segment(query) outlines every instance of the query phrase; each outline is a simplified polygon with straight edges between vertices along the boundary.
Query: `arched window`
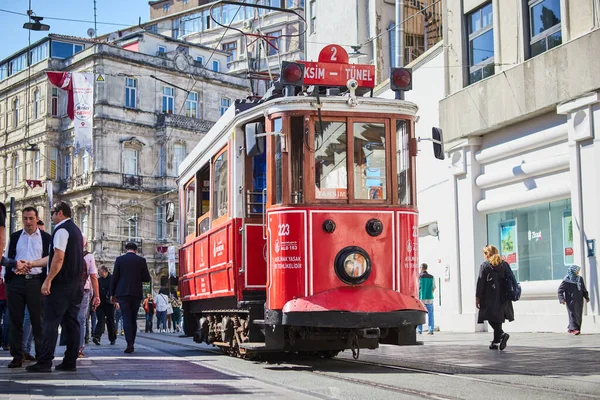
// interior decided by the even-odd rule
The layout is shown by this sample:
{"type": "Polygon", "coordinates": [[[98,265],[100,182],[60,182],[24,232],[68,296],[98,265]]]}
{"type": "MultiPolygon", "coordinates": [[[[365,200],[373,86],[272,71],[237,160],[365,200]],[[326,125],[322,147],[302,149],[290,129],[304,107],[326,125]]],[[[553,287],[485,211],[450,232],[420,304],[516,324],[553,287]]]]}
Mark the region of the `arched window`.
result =
{"type": "MultiPolygon", "coordinates": [[[[80,213],[80,218],[79,222],[80,226],[80,229],[83,235],[87,238],[88,238],[88,232],[89,234],[88,227],[88,215],[85,208],[83,208],[80,213]]],[[[89,252],[89,247],[88,250],[89,252]]]]}

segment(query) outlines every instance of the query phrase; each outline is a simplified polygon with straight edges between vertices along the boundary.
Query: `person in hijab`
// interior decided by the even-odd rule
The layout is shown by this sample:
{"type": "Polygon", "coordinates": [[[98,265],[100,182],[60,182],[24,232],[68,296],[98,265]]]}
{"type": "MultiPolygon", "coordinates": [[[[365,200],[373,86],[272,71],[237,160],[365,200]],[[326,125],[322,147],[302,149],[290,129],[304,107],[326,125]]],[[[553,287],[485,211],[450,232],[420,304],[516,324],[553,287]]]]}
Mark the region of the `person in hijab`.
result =
{"type": "Polygon", "coordinates": [[[558,289],[558,296],[560,303],[566,305],[569,320],[568,333],[579,336],[581,328],[583,309],[583,299],[589,302],[589,294],[585,286],[583,278],[579,276],[581,268],[576,265],[569,265],[566,276],[565,276],[558,289]]]}

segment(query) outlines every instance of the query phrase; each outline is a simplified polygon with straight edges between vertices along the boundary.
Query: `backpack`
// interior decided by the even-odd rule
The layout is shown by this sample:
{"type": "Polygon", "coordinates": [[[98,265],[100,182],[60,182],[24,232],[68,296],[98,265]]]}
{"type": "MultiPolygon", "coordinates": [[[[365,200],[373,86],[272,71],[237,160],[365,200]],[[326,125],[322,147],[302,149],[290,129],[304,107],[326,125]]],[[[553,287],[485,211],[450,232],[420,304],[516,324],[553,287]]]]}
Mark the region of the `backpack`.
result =
{"type": "Polygon", "coordinates": [[[506,295],[507,299],[514,302],[519,300],[521,296],[522,291],[520,283],[516,279],[514,274],[512,270],[508,264],[506,263],[505,268],[507,272],[506,275],[506,284],[507,290],[506,295]]]}

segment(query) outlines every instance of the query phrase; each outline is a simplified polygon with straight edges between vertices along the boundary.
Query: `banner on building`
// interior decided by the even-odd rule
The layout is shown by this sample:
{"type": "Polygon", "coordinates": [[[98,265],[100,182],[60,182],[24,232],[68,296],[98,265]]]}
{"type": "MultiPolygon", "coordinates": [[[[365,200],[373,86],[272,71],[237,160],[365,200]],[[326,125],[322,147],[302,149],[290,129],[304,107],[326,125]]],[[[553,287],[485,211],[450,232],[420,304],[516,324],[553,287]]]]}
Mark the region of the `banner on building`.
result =
{"type": "Polygon", "coordinates": [[[167,251],[168,255],[168,259],[169,277],[176,277],[176,270],[175,255],[176,257],[175,250],[175,246],[169,246],[167,251]]]}
{"type": "Polygon", "coordinates": [[[51,209],[53,205],[53,183],[50,179],[49,181],[46,181],[46,188],[49,201],[49,205],[51,209]]]}
{"type": "Polygon", "coordinates": [[[76,154],[81,150],[86,149],[91,156],[92,154],[93,105],[94,75],[91,73],[51,72],[47,72],[48,80],[55,86],[67,92],[67,114],[70,119],[74,121],[74,153],[76,154]]]}

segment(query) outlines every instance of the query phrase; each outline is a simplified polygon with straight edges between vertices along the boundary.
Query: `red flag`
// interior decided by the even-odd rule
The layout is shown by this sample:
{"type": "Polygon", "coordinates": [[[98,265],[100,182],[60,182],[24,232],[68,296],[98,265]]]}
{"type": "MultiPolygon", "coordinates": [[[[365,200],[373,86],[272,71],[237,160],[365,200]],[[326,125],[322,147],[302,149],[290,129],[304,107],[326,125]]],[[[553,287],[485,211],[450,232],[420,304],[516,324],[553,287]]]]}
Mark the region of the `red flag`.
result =
{"type": "Polygon", "coordinates": [[[67,114],[72,121],[74,118],[74,103],[73,86],[71,72],[47,72],[48,80],[54,85],[62,89],[67,91],[68,95],[67,114]]]}
{"type": "Polygon", "coordinates": [[[27,179],[26,182],[29,187],[33,189],[37,186],[42,187],[43,187],[42,182],[41,180],[33,180],[27,179]]]}

